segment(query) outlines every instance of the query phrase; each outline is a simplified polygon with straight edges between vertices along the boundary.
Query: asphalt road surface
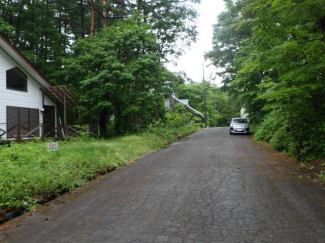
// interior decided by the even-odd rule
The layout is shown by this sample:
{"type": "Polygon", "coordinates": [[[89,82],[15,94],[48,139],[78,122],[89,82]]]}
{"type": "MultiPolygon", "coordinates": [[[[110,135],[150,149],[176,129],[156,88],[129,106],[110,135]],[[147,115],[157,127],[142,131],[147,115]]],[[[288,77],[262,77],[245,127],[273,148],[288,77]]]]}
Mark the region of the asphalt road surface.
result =
{"type": "Polygon", "coordinates": [[[298,165],[286,157],[259,144],[251,141],[251,136],[243,135],[229,135],[227,128],[210,128],[199,132],[173,144],[168,148],[148,155],[139,160],[92,183],[88,186],[75,191],[72,195],[66,195],[40,208],[31,214],[27,214],[10,222],[9,226],[17,226],[0,231],[0,242],[25,243],[75,243],[95,243],[110,242],[114,243],[137,242],[169,242],[174,243],[209,242],[295,242],[308,243],[325,242],[325,190],[319,182],[305,177],[298,165]]]}

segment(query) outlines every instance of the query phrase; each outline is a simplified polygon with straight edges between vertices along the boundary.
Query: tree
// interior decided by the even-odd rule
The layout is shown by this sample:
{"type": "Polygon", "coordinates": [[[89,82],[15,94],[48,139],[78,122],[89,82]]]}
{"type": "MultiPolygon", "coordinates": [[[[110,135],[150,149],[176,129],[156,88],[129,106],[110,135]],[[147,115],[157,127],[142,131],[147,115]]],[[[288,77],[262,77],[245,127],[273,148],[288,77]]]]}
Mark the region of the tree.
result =
{"type": "Polygon", "coordinates": [[[226,67],[224,78],[226,82],[244,105],[253,120],[261,125],[256,135],[257,138],[270,141],[277,147],[300,159],[312,159],[325,156],[323,141],[325,136],[324,127],[325,84],[324,79],[325,53],[325,42],[324,33],[325,27],[324,2],[320,0],[313,1],[309,0],[293,1],[242,0],[237,2],[227,1],[227,11],[219,17],[220,23],[215,27],[214,44],[214,50],[208,54],[215,64],[226,67]]]}
{"type": "Polygon", "coordinates": [[[172,75],[161,65],[160,60],[159,48],[154,34],[150,33],[150,26],[135,18],[130,19],[118,22],[110,26],[92,38],[79,40],[74,46],[70,57],[65,62],[67,82],[72,83],[81,99],[92,113],[92,118],[99,114],[102,134],[106,133],[105,127],[107,119],[113,115],[115,128],[116,133],[120,134],[128,131],[137,130],[139,125],[146,125],[154,119],[155,115],[155,107],[162,105],[163,95],[168,92],[172,75]]]}
{"type": "MultiPolygon", "coordinates": [[[[196,40],[197,32],[196,30],[195,19],[198,15],[191,5],[186,4],[191,1],[169,0],[154,0],[150,1],[142,0],[138,0],[136,10],[141,12],[144,17],[144,21],[152,26],[152,28],[157,37],[160,48],[159,51],[163,58],[167,58],[168,55],[180,55],[182,51],[177,45],[177,41],[182,41],[185,45],[189,45],[196,40]]],[[[198,2],[197,0],[192,2],[198,2]]]]}

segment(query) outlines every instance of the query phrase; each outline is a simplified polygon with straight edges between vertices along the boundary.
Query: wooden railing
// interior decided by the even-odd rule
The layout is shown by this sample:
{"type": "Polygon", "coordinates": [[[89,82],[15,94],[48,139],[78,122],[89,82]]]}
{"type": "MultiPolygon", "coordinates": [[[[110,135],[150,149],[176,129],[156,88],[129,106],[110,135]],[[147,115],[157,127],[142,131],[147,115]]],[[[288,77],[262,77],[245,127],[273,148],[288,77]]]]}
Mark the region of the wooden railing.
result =
{"type": "Polygon", "coordinates": [[[36,127],[32,129],[29,129],[23,124],[18,123],[12,126],[8,130],[4,130],[3,127],[7,127],[7,123],[0,123],[0,139],[7,140],[12,140],[21,141],[31,139],[38,137],[42,139],[50,138],[57,139],[62,139],[72,137],[81,137],[87,134],[94,137],[99,137],[96,134],[89,132],[88,125],[78,126],[80,125],[59,125],[49,131],[45,132],[44,128],[44,124],[40,124],[36,127]],[[16,129],[14,133],[12,131],[16,129]]]}
{"type": "Polygon", "coordinates": [[[26,124],[22,123],[18,123],[13,125],[7,130],[6,130],[2,128],[1,127],[7,127],[7,124],[5,123],[0,123],[0,138],[3,139],[11,140],[15,140],[20,141],[26,139],[30,139],[34,137],[39,137],[39,133],[40,135],[42,130],[43,132],[43,125],[41,124],[40,123],[37,127],[30,129],[26,127],[26,124]],[[37,133],[38,130],[38,135],[37,133]]]}

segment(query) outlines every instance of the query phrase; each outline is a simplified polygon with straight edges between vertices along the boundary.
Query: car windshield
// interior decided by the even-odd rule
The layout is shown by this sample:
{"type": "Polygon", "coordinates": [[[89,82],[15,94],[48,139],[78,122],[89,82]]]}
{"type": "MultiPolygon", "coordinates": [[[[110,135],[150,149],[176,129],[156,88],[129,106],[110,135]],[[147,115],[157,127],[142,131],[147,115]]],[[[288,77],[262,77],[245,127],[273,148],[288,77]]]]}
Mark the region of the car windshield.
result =
{"type": "Polygon", "coordinates": [[[233,119],[233,122],[238,123],[247,123],[247,119],[243,119],[237,118],[238,119],[233,119]]]}

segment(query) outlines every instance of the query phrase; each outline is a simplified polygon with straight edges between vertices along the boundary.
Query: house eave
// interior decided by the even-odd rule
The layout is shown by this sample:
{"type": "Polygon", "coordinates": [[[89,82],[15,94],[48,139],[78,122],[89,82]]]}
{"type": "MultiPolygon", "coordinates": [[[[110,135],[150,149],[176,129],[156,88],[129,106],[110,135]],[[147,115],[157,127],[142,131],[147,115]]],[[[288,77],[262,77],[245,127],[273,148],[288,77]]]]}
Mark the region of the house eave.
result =
{"type": "Polygon", "coordinates": [[[24,57],[9,41],[9,40],[0,33],[0,47],[19,65],[31,76],[41,85],[44,87],[49,87],[54,85],[44,77],[33,65],[33,64],[24,57]]]}

